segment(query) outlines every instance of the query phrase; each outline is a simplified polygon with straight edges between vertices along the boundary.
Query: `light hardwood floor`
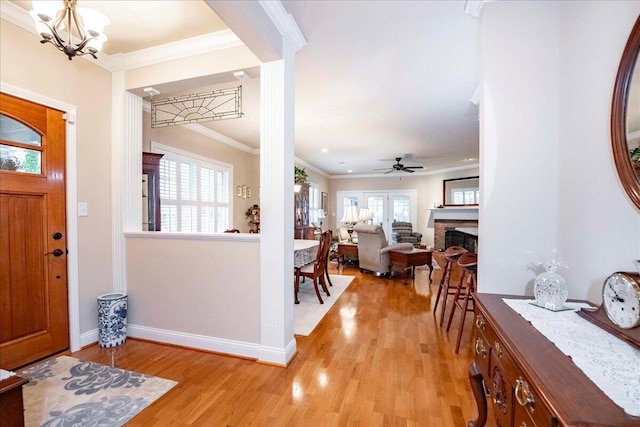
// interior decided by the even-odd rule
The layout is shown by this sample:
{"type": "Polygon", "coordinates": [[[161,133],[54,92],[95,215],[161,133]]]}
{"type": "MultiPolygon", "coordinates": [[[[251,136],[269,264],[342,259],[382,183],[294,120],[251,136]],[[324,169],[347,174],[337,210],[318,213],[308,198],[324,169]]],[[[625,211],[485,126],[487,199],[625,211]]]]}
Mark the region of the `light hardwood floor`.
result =
{"type": "MultiPolygon", "coordinates": [[[[432,307],[440,278],[440,270],[434,271],[433,284],[428,286],[427,270],[417,270],[416,278],[405,285],[403,276],[387,279],[374,277],[369,273],[360,273],[358,268],[346,266],[340,272],[357,277],[309,337],[296,337],[299,351],[288,368],[275,367],[248,360],[129,339],[124,345],[114,349],[102,349],[95,345],[72,354],[76,357],[177,381],[177,386],[129,422],[127,426],[250,426],[463,426],[477,415],[467,376],[467,369],[472,358],[471,341],[473,316],[469,313],[459,355],[453,354],[459,319],[458,313],[448,334],[436,322],[432,307]]],[[[331,274],[340,274],[333,264],[331,274]]]]}

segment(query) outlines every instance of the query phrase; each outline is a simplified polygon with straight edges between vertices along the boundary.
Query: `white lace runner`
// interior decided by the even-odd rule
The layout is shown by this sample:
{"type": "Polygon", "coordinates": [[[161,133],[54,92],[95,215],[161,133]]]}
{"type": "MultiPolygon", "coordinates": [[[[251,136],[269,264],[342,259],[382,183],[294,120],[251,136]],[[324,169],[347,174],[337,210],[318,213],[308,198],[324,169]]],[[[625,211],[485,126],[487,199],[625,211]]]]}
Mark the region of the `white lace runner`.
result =
{"type": "Polygon", "coordinates": [[[503,299],[505,303],[529,322],[561,351],[572,359],[576,366],[582,370],[613,402],[631,416],[640,416],[640,350],[637,349],[579,316],[576,312],[579,308],[590,306],[582,303],[565,303],[574,310],[554,312],[529,304],[535,300],[503,299]]]}

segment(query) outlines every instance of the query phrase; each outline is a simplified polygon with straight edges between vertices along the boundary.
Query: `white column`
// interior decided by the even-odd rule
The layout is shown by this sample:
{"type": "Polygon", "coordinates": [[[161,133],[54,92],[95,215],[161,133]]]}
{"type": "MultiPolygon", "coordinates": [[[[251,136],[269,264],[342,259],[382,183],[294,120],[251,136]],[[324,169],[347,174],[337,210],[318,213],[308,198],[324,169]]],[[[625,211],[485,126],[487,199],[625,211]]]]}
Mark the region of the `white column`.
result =
{"type": "Polygon", "coordinates": [[[492,2],[483,5],[480,26],[481,56],[483,80],[482,91],[480,140],[481,160],[480,173],[482,194],[479,213],[478,288],[480,292],[531,295],[535,273],[529,267],[542,257],[550,257],[556,246],[558,179],[559,109],[559,27],[557,2],[492,2]]]}
{"type": "Polygon", "coordinates": [[[117,71],[112,73],[112,156],[111,160],[112,168],[111,184],[112,214],[112,260],[113,282],[112,287],[114,291],[126,292],[126,257],[124,231],[141,231],[141,190],[132,183],[140,183],[141,178],[142,146],[142,98],[128,93],[125,89],[125,71],[117,71]]]}
{"type": "Polygon", "coordinates": [[[261,66],[261,148],[260,163],[261,185],[261,226],[260,259],[261,301],[261,344],[259,361],[285,366],[295,354],[297,348],[293,333],[293,196],[294,129],[294,56],[292,49],[283,46],[284,59],[266,63],[261,66]]]}

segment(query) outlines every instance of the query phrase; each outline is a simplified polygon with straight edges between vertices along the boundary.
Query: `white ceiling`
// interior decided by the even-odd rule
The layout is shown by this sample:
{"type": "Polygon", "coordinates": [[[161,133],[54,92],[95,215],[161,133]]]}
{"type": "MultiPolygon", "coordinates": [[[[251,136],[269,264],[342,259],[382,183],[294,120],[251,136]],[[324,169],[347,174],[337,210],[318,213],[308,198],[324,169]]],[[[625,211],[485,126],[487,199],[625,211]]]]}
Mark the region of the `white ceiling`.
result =
{"type": "MultiPolygon", "coordinates": [[[[428,171],[478,164],[478,109],[470,100],[479,83],[476,59],[477,20],[464,13],[465,0],[441,1],[283,1],[284,8],[293,15],[308,43],[296,56],[296,157],[329,175],[384,173],[374,169],[385,168],[395,162],[393,158],[402,156],[404,165],[421,165],[428,171]]],[[[88,1],[79,3],[100,10],[112,20],[105,31],[109,38],[104,48],[104,54],[127,53],[169,42],[226,29],[225,25],[203,1],[88,1]]],[[[213,122],[204,125],[250,147],[259,147],[259,68],[249,72],[252,79],[243,82],[243,108],[246,118],[213,122]]],[[[159,88],[164,94],[182,92],[189,86],[204,83],[199,81],[159,88]]],[[[26,10],[31,9],[30,1],[13,1],[26,10]]],[[[202,91],[203,86],[189,88],[202,91]]]]}

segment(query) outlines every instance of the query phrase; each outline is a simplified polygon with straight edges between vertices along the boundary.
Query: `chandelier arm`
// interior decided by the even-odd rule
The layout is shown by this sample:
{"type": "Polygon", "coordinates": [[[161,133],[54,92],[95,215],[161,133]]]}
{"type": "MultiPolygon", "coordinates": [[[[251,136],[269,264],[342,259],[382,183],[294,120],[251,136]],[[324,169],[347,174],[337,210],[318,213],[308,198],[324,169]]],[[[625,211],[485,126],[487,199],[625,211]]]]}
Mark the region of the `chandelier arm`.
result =
{"type": "Polygon", "coordinates": [[[64,40],[59,36],[57,28],[58,28],[60,24],[63,20],[66,14],[63,15],[55,19],[51,25],[47,22],[41,20],[40,22],[46,26],[51,32],[52,37],[55,39],[55,44],[50,38],[46,38],[40,42],[49,42],[61,50],[63,50],[57,46],[64,46],[64,40]]]}
{"type": "MultiPolygon", "coordinates": [[[[71,19],[75,25],[76,30],[78,33],[81,42],[76,45],[76,50],[80,50],[85,46],[88,41],[87,33],[85,31],[82,26],[80,26],[75,8],[71,8],[70,11],[70,15],[69,21],[71,25],[71,19]]],[[[71,30],[71,26],[69,26],[70,30],[69,35],[69,42],[71,45],[71,39],[72,35],[71,30]]]]}

